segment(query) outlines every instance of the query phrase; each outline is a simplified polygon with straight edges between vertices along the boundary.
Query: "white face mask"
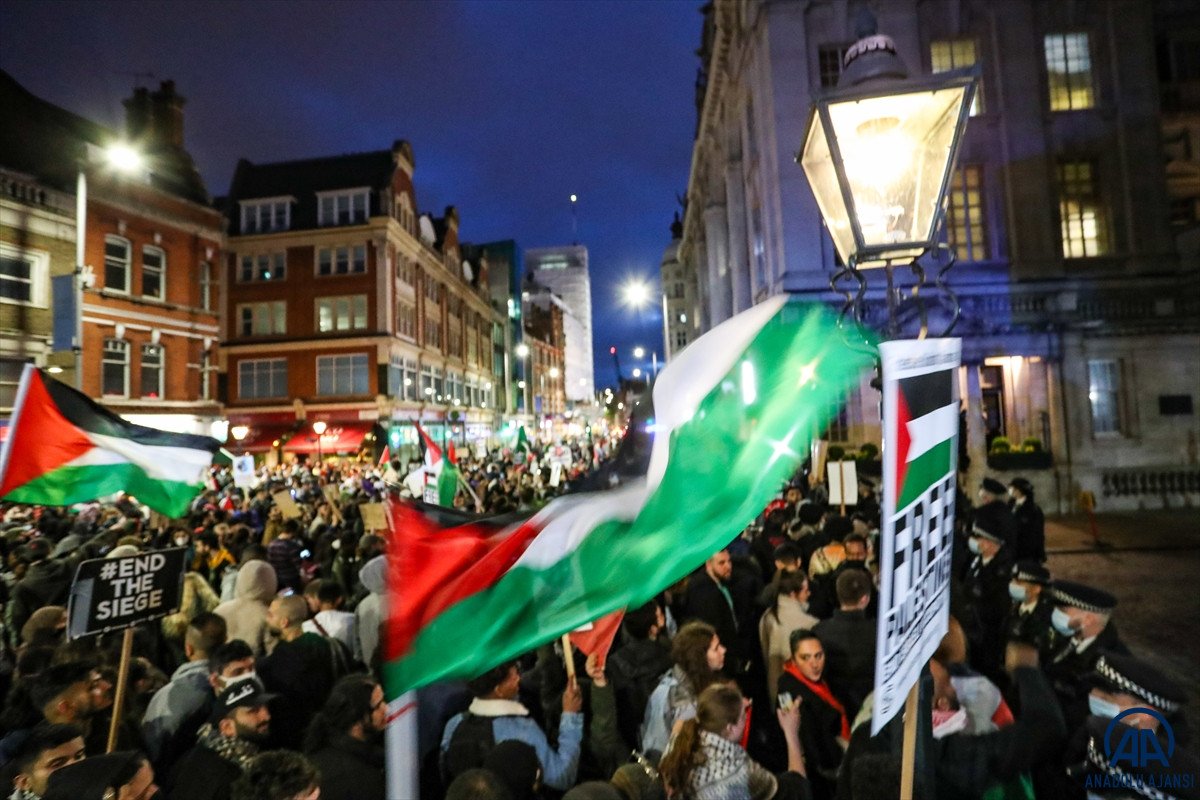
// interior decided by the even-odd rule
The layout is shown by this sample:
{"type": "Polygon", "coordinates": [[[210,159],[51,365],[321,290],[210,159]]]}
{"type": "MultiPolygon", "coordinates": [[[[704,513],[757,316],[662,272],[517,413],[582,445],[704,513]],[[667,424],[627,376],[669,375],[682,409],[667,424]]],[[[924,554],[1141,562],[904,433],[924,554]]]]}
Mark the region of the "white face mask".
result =
{"type": "Polygon", "coordinates": [[[1070,624],[1070,616],[1060,608],[1055,608],[1051,617],[1051,623],[1055,630],[1063,636],[1072,637],[1075,635],[1075,631],[1070,624]]]}
{"type": "Polygon", "coordinates": [[[1117,716],[1121,710],[1118,705],[1093,694],[1088,694],[1089,710],[1091,714],[1107,719],[1111,719],[1117,716]]]}
{"type": "Polygon", "coordinates": [[[968,541],[968,547],[971,552],[975,554],[981,554],[981,546],[978,539],[975,537],[971,537],[968,541]]]}
{"type": "Polygon", "coordinates": [[[1025,602],[1027,598],[1027,588],[1015,582],[1010,582],[1009,587],[1009,592],[1010,596],[1014,601],[1025,602]]]}
{"type": "Polygon", "coordinates": [[[182,547],[187,546],[189,542],[189,539],[185,537],[177,537],[173,540],[177,546],[182,547]]]}

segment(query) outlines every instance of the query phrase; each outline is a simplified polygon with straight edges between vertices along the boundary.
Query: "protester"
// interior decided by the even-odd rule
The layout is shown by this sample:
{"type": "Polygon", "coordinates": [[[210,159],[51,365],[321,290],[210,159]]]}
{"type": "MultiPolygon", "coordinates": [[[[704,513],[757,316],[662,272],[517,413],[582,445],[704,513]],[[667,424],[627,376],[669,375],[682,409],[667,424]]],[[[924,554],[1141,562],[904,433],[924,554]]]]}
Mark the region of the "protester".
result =
{"type": "Polygon", "coordinates": [[[842,572],[837,579],[836,589],[839,606],[830,618],[820,622],[811,629],[825,648],[825,667],[830,687],[849,715],[854,716],[874,687],[877,621],[865,614],[871,598],[872,585],[869,575],[864,570],[852,569],[842,572]]]}
{"type": "Polygon", "coordinates": [[[227,628],[224,618],[212,613],[205,613],[194,618],[188,626],[184,643],[184,650],[187,661],[174,672],[169,683],[155,693],[147,707],[142,723],[142,735],[152,759],[157,762],[165,744],[175,735],[184,721],[207,703],[211,696],[211,686],[209,682],[209,660],[218,647],[225,644],[227,628]]]}
{"type": "Polygon", "coordinates": [[[148,800],[158,792],[153,769],[143,754],[135,751],[121,751],[109,754],[90,757],[62,767],[50,775],[47,790],[42,800],[148,800]]]}
{"type": "Polygon", "coordinates": [[[320,796],[320,775],[310,761],[298,753],[283,750],[261,754],[251,759],[244,773],[234,784],[231,800],[317,800],[320,796]]]}
{"type": "Polygon", "coordinates": [[[304,742],[304,750],[321,775],[321,799],[326,800],[385,800],[385,783],[383,737],[387,721],[387,707],[381,686],[367,675],[350,675],[341,679],[334,687],[325,704],[310,723],[304,742]]]}
{"type": "Polygon", "coordinates": [[[800,739],[809,769],[807,775],[812,787],[813,797],[820,800],[834,796],[839,766],[851,735],[849,712],[835,696],[826,678],[825,652],[821,639],[810,631],[801,630],[793,633],[791,638],[792,658],[786,663],[778,684],[779,695],[785,699],[800,700],[800,739]]]}
{"type": "Polygon", "coordinates": [[[777,683],[785,662],[792,656],[789,644],[791,633],[796,630],[813,628],[819,621],[808,612],[808,602],[811,595],[808,578],[802,572],[794,571],[782,575],[777,582],[777,594],[772,608],[762,615],[759,625],[759,633],[763,659],[767,671],[768,691],[772,705],[776,702],[777,683]]]}
{"type": "Polygon", "coordinates": [[[58,769],[85,759],[85,746],[81,730],[75,725],[42,722],[33,729],[17,751],[6,771],[12,775],[13,791],[8,800],[40,800],[46,793],[50,776],[58,769]]]}
{"type": "Polygon", "coordinates": [[[702,622],[693,621],[682,626],[672,641],[671,652],[673,666],[660,679],[648,701],[640,735],[640,747],[643,753],[660,755],[667,749],[667,745],[679,722],[694,717],[696,712],[696,697],[708,686],[723,679],[726,650],[712,625],[702,622]]]}
{"type": "Polygon", "coordinates": [[[261,560],[251,560],[243,564],[238,570],[234,592],[234,599],[223,602],[215,608],[215,612],[226,620],[228,627],[228,637],[246,642],[257,656],[267,653],[269,643],[266,618],[268,608],[278,589],[275,572],[271,565],[261,560]]]}
{"type": "Polygon", "coordinates": [[[626,642],[608,655],[606,670],[612,685],[615,698],[618,729],[624,741],[629,744],[636,744],[648,701],[663,674],[671,668],[671,650],[667,637],[665,616],[661,606],[655,600],[626,613],[621,628],[626,634],[626,642]]]}

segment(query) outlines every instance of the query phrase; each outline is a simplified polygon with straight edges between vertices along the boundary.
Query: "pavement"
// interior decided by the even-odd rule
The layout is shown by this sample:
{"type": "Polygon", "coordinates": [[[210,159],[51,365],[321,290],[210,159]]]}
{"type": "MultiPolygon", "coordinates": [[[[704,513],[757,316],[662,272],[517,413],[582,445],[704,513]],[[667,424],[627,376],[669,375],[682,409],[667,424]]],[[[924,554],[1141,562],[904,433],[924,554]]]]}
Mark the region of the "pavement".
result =
{"type": "Polygon", "coordinates": [[[1053,576],[1105,588],[1119,599],[1113,618],[1124,642],[1134,654],[1148,661],[1178,681],[1190,695],[1185,713],[1194,729],[1200,722],[1200,508],[1165,511],[1115,512],[1095,516],[1095,528],[1101,546],[1097,547],[1090,519],[1083,514],[1046,518],[1047,565],[1053,576]]]}

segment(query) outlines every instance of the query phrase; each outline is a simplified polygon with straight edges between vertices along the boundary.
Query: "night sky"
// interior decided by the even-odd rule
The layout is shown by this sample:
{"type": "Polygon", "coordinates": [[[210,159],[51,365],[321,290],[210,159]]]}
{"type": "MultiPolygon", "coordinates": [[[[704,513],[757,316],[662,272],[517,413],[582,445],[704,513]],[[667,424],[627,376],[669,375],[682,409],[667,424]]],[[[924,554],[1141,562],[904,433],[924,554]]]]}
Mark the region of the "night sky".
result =
{"type": "Polygon", "coordinates": [[[478,242],[514,238],[522,248],[567,244],[573,240],[569,195],[578,194],[578,240],[590,249],[597,387],[614,380],[609,345],[619,345],[626,374],[635,364],[630,351],[636,343],[661,351],[661,310],[657,303],[637,314],[620,306],[617,285],[636,274],[658,284],[659,262],[670,237],[668,226],[687,183],[694,123],[693,89],[701,24],[700,0],[525,2],[515,0],[400,2],[64,2],[0,3],[0,65],[33,93],[77,113],[119,129],[123,123],[122,102],[137,84],[152,86],[171,78],[185,99],[185,141],[214,197],[226,193],[238,158],[267,162],[389,148],[394,139],[408,139],[414,147],[419,210],[440,215],[447,204],[458,206],[463,241],[478,242]]]}

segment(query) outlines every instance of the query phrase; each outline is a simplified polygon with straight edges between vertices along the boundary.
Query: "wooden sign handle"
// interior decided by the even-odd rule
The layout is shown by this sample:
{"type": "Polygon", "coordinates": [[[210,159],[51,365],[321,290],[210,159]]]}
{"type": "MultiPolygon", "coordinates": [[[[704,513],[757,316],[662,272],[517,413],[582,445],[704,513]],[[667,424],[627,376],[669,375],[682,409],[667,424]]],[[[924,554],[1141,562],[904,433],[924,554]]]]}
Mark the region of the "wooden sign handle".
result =
{"type": "Polygon", "coordinates": [[[568,683],[576,678],[575,664],[573,656],[573,647],[570,638],[570,633],[562,634],[562,642],[564,663],[568,679],[568,683]]]}
{"type": "Polygon", "coordinates": [[[134,631],[133,627],[128,627],[124,629],[115,697],[112,709],[112,718],[108,737],[106,753],[112,753],[116,748],[120,722],[122,718],[132,650],[134,631]]]}
{"type": "Polygon", "coordinates": [[[918,723],[919,693],[920,677],[911,687],[906,700],[904,715],[902,762],[902,769],[900,789],[900,800],[914,800],[914,785],[918,723]]]}

